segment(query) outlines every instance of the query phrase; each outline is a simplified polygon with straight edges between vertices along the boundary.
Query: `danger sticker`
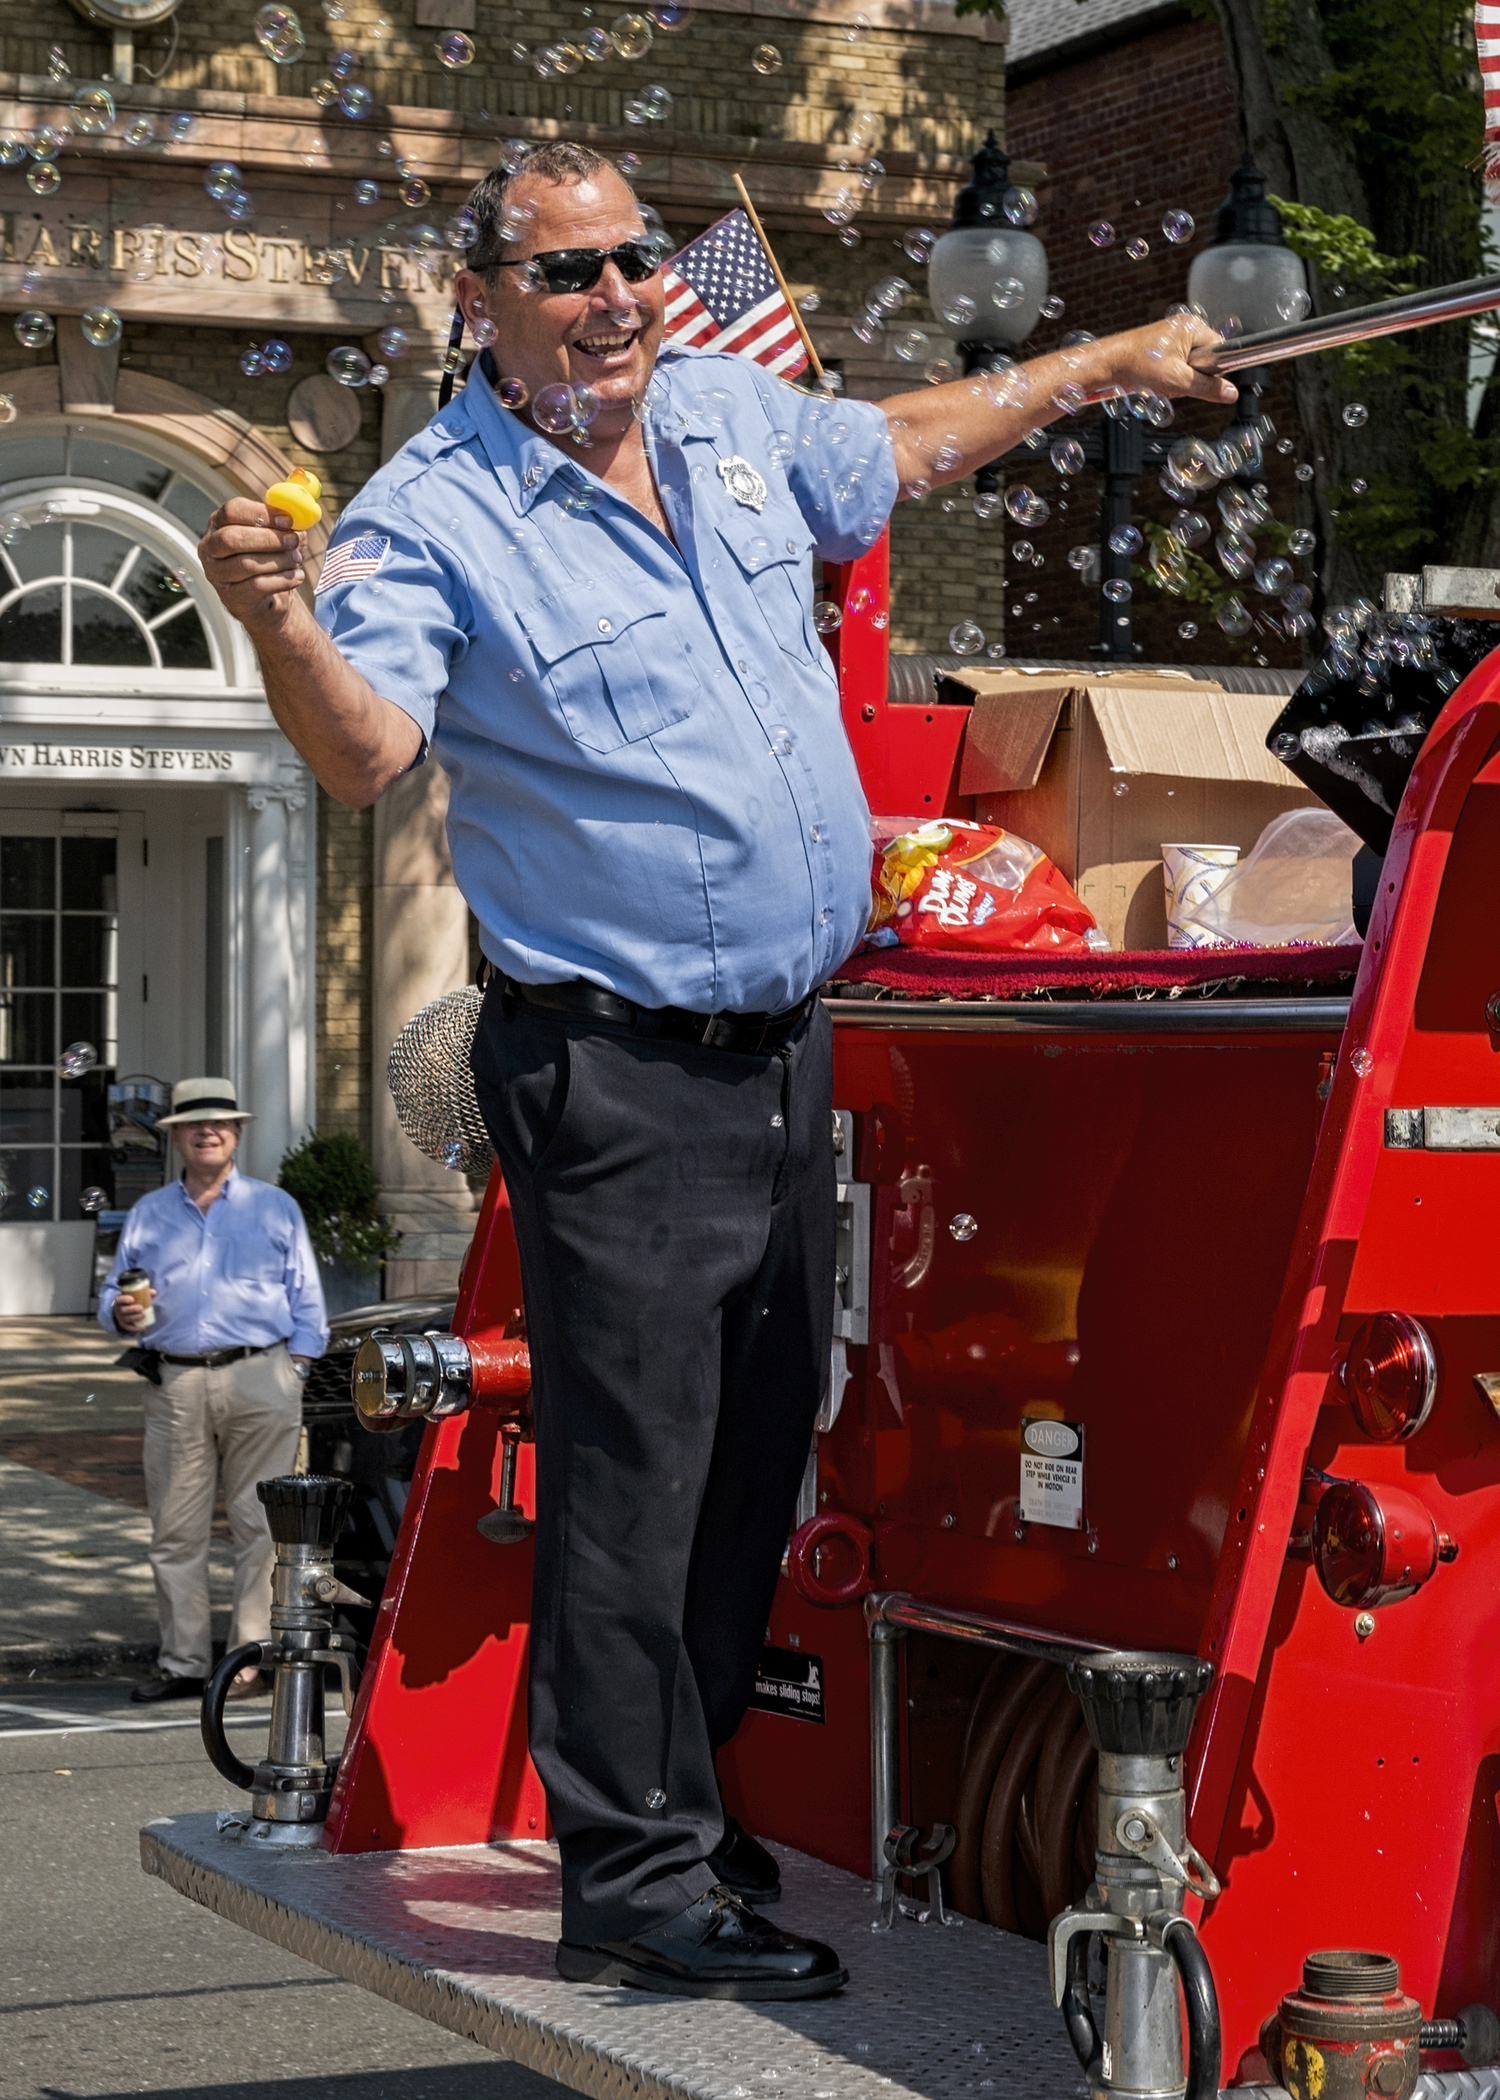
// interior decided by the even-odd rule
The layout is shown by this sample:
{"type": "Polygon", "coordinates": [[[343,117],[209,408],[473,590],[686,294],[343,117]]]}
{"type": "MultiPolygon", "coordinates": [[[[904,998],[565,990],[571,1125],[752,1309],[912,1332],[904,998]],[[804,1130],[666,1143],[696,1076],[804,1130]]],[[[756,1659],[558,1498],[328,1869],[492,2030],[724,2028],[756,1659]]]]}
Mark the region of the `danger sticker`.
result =
{"type": "Polygon", "coordinates": [[[1050,1419],[1023,1418],[1020,1466],[1020,1514],[1024,1521],[1077,1530],[1083,1530],[1083,1425],[1050,1419]]]}
{"type": "Polygon", "coordinates": [[[800,1651],[766,1646],[762,1651],[754,1689],[749,1704],[751,1709],[823,1724],[825,1720],[822,1659],[800,1651]]]}

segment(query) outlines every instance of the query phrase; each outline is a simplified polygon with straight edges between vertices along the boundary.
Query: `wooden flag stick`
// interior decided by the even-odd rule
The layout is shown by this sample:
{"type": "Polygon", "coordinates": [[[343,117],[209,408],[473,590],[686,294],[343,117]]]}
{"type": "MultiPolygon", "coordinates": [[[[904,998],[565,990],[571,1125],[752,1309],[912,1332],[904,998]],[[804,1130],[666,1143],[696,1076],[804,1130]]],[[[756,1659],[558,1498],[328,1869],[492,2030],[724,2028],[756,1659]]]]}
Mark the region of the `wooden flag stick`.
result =
{"type": "Polygon", "coordinates": [[[802,315],[760,221],[752,200],[739,172],[735,171],[733,178],[738,195],[770,264],[808,357],[815,379],[824,392],[830,392],[826,376],[802,315]]]}

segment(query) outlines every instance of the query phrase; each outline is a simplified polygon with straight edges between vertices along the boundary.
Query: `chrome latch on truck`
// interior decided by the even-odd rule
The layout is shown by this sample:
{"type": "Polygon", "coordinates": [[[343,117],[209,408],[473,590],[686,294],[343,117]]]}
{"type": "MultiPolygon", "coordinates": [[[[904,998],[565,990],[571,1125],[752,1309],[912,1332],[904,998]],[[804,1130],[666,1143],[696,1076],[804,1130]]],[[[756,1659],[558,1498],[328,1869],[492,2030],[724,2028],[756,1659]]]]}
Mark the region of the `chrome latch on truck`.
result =
{"type": "Polygon", "coordinates": [[[1434,1151],[1479,1151],[1500,1150],[1500,1105],[1481,1107],[1436,1106],[1385,1110],[1384,1141],[1387,1149],[1418,1149],[1434,1151]]]}
{"type": "Polygon", "coordinates": [[[837,1167],[836,1282],[835,1336],[848,1343],[867,1344],[869,1337],[871,1186],[853,1179],[855,1156],[854,1118],[851,1111],[834,1109],[834,1145],[837,1167]]]}

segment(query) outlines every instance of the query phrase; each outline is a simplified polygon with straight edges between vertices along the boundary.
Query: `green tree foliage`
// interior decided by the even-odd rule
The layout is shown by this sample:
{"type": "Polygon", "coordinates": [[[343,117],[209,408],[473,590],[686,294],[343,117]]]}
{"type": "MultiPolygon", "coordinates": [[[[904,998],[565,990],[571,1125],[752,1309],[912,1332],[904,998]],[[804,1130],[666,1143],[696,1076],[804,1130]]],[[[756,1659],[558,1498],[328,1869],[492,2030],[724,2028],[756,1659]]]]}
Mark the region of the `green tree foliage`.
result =
{"type": "Polygon", "coordinates": [[[293,1196],[303,1213],[313,1246],[320,1262],[344,1261],[356,1267],[369,1267],[397,1245],[397,1237],[376,1213],[382,1190],[372,1162],[359,1139],[348,1133],[336,1132],[325,1136],[314,1133],[284,1154],[278,1176],[279,1185],[293,1196]]]}

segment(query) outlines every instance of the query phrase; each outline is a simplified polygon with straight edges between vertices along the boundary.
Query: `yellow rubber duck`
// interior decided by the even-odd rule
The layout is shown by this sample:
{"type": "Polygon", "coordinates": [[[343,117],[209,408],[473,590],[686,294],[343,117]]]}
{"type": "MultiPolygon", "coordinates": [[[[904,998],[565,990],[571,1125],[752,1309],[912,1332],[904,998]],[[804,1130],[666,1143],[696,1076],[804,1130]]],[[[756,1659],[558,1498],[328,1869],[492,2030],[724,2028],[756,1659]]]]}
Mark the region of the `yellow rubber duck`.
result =
{"type": "Polygon", "coordinates": [[[298,467],[290,473],[287,479],[274,485],[265,492],[265,501],[269,507],[286,515],[296,530],[305,530],[319,522],[322,515],[319,499],[322,493],[320,480],[308,470],[298,467]]]}

